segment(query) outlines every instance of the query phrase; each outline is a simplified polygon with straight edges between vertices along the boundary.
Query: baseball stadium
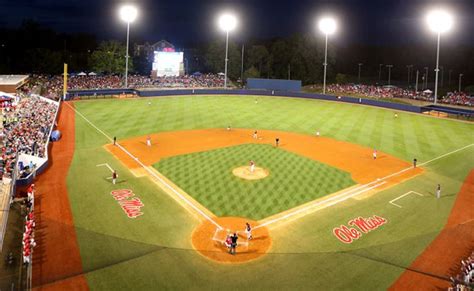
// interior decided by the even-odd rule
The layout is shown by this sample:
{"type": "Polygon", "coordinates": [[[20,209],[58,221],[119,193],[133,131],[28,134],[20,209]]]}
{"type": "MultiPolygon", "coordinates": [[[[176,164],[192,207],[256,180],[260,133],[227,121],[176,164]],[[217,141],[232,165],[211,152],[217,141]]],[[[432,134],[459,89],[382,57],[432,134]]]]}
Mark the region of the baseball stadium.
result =
{"type": "MultiPolygon", "coordinates": [[[[0,75],[3,130],[1,244],[6,266],[13,275],[1,275],[0,288],[19,290],[388,290],[472,290],[474,258],[474,130],[472,105],[448,104],[452,95],[438,95],[438,74],[434,84],[436,94],[421,92],[417,101],[398,96],[365,95],[368,90],[397,95],[398,90],[418,94],[418,72],[415,89],[377,86],[356,92],[326,78],[328,36],[333,28],[329,22],[319,27],[326,35],[326,54],[323,84],[308,87],[305,80],[247,77],[245,85],[227,76],[228,56],[221,63],[225,73],[187,75],[182,54],[168,42],[152,53],[155,57],[150,77],[128,76],[128,41],[125,75],[71,73],[65,63],[63,73],[52,77],[37,75],[0,75]],[[459,277],[460,269],[469,273],[470,278],[459,277]],[[18,256],[9,250],[17,246],[18,256]],[[171,82],[167,74],[175,74],[171,82]]],[[[235,23],[220,18],[228,37],[235,23]]]]}

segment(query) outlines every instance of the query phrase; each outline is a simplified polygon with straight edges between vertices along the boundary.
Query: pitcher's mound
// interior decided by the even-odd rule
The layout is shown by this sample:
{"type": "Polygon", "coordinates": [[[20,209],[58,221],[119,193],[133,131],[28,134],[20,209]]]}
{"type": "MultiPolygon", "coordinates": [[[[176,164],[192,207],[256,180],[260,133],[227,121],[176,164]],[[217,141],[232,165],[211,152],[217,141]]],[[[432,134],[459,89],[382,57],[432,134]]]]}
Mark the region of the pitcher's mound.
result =
{"type": "Polygon", "coordinates": [[[250,166],[244,166],[233,169],[232,173],[236,176],[243,179],[250,180],[257,180],[262,179],[268,176],[269,175],[269,171],[263,168],[257,167],[255,167],[254,172],[250,172],[250,166]]]}

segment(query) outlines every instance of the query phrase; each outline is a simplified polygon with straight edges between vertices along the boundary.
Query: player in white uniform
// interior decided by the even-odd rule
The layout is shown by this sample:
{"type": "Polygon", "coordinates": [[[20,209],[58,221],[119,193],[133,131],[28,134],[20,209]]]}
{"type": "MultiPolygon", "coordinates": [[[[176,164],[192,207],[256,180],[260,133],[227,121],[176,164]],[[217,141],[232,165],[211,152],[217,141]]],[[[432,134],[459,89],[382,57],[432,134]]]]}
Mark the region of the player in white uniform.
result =
{"type": "Polygon", "coordinates": [[[250,172],[253,173],[255,169],[255,162],[251,160],[250,163],[250,172]]]}
{"type": "Polygon", "coordinates": [[[374,149],[373,154],[373,159],[375,160],[377,157],[377,151],[378,150],[374,149]]]}
{"type": "Polygon", "coordinates": [[[151,147],[151,138],[152,137],[148,136],[147,137],[146,143],[148,147],[151,147]]]}
{"type": "Polygon", "coordinates": [[[253,134],[253,138],[256,139],[258,139],[258,134],[256,130],[253,134]]]}
{"type": "Polygon", "coordinates": [[[246,227],[245,231],[247,235],[247,239],[250,240],[253,238],[252,235],[252,229],[249,223],[246,223],[246,227]]]}

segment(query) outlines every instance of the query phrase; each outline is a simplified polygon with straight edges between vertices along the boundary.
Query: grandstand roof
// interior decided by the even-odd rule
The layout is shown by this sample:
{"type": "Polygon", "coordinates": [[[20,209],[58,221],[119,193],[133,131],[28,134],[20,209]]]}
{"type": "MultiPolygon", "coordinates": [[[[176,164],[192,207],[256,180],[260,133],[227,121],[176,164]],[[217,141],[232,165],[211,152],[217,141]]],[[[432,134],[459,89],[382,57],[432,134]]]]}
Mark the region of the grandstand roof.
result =
{"type": "Polygon", "coordinates": [[[0,86],[3,85],[15,85],[23,83],[29,76],[27,75],[0,75],[0,86]]]}
{"type": "Polygon", "coordinates": [[[27,75],[0,75],[0,91],[6,92],[9,93],[15,93],[17,89],[18,88],[22,86],[28,80],[29,76],[27,75]]]}

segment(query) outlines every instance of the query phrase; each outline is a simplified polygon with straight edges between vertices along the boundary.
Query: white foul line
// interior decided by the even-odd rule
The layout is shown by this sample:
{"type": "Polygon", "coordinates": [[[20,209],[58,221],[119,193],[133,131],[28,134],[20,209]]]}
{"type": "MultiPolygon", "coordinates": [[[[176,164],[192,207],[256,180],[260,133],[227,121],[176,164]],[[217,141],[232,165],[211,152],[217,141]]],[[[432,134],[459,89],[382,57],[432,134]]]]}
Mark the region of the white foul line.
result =
{"type": "Polygon", "coordinates": [[[352,197],[368,191],[375,188],[387,183],[384,181],[368,188],[365,187],[368,185],[363,185],[329,198],[312,204],[285,215],[266,222],[253,228],[256,229],[266,226],[275,222],[283,220],[296,215],[300,213],[304,212],[316,206],[327,203],[326,207],[333,205],[346,200],[352,197]],[[366,188],[353,193],[356,190],[362,189],[360,188],[366,188]],[[330,202],[334,200],[334,202],[330,202]]]}
{"type": "MultiPolygon", "coordinates": [[[[133,159],[141,166],[151,175],[170,190],[200,214],[206,219],[215,225],[218,229],[224,229],[218,224],[210,217],[197,207],[167,183],[158,176],[145,165],[118,143],[116,141],[116,145],[124,152],[133,159]]],[[[105,136],[111,141],[113,140],[104,132],[97,127],[83,115],[73,107],[66,102],[65,102],[69,107],[77,113],[88,123],[98,131],[105,136]]]]}
{"type": "Polygon", "coordinates": [[[473,144],[471,144],[461,148],[448,153],[447,153],[435,158],[421,164],[419,165],[421,166],[425,165],[434,161],[442,158],[449,155],[463,150],[469,147],[474,146],[474,142],[473,144]]]}
{"type": "Polygon", "coordinates": [[[114,170],[110,167],[111,166],[107,164],[109,163],[105,163],[103,164],[99,164],[95,166],[97,167],[106,166],[113,174],[114,170]]]}
{"type": "Polygon", "coordinates": [[[423,195],[422,194],[415,191],[410,191],[406,193],[388,202],[391,204],[397,207],[401,208],[403,207],[399,205],[395,203],[393,202],[397,200],[398,200],[412,193],[413,193],[419,196],[425,196],[423,195]]]}
{"type": "MultiPolygon", "coordinates": [[[[378,179],[366,184],[360,186],[351,190],[330,198],[326,200],[321,201],[318,203],[310,205],[306,207],[290,213],[281,217],[268,221],[253,228],[257,228],[269,225],[270,224],[290,217],[302,212],[315,206],[329,201],[335,198],[340,198],[338,197],[345,196],[339,200],[335,202],[329,203],[326,207],[333,205],[346,200],[349,198],[353,197],[386,183],[386,182],[381,183],[364,190],[362,190],[353,194],[349,194],[354,191],[361,188],[366,187],[377,182],[386,180],[392,177],[397,176],[409,170],[413,169],[413,167],[409,167],[399,171],[378,179]],[[344,196],[348,194],[351,195],[344,196]]],[[[474,145],[474,144],[471,144],[456,150],[447,153],[423,163],[419,166],[423,166],[442,158],[452,154],[463,150],[474,145]]]]}

